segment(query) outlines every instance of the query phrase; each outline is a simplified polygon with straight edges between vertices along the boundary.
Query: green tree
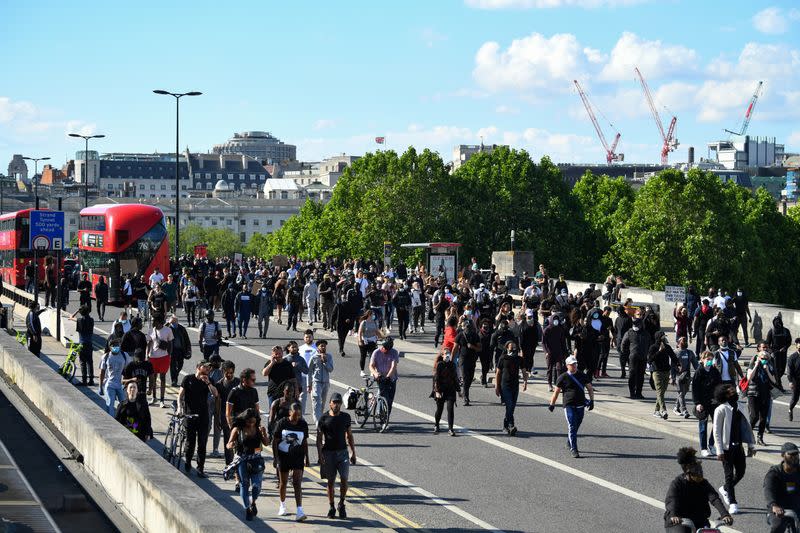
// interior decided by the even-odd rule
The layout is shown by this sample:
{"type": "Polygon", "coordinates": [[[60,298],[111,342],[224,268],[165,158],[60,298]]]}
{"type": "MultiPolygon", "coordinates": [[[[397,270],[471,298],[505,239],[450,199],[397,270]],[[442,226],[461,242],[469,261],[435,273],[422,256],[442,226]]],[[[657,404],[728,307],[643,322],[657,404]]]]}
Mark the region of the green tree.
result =
{"type": "Polygon", "coordinates": [[[591,256],[600,260],[598,265],[600,269],[593,272],[593,279],[598,279],[613,271],[617,266],[615,256],[612,252],[611,247],[618,237],[616,233],[623,224],[632,211],[635,198],[635,192],[629,183],[622,177],[612,178],[607,175],[595,175],[591,171],[587,171],[572,189],[572,194],[576,199],[582,211],[583,216],[592,231],[592,235],[589,252],[591,256]]]}

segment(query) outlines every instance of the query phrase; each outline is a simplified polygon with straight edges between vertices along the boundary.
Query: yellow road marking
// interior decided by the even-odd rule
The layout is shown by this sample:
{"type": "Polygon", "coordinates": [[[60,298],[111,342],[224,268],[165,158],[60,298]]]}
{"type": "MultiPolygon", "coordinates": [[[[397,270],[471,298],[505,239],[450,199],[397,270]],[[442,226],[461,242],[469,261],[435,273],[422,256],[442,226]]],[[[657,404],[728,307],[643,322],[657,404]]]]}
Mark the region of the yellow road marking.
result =
{"type": "MultiPolygon", "coordinates": [[[[385,519],[391,524],[397,527],[403,528],[422,529],[422,526],[412,521],[393,509],[383,504],[371,502],[372,498],[363,491],[351,486],[349,492],[358,497],[358,502],[365,507],[385,519]]],[[[305,471],[309,471],[313,476],[324,482],[327,482],[321,476],[318,468],[314,467],[307,467],[305,471]]]]}

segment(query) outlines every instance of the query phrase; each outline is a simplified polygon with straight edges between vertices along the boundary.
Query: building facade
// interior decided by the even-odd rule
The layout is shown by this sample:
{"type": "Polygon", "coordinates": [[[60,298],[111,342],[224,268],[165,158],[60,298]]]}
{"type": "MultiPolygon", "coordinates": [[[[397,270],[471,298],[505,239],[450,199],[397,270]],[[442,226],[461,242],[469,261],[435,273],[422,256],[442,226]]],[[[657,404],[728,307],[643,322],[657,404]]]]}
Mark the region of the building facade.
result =
{"type": "Polygon", "coordinates": [[[274,162],[297,161],[296,146],[284,143],[268,132],[262,131],[248,131],[240,133],[235,133],[226,143],[215,145],[212,150],[214,154],[239,155],[246,155],[260,162],[271,164],[274,162]]]}
{"type": "Polygon", "coordinates": [[[455,170],[466,162],[471,157],[476,153],[485,152],[491,153],[495,149],[502,146],[509,147],[506,145],[499,145],[495,144],[489,145],[485,145],[482,143],[479,145],[458,145],[453,149],[452,170],[455,170]]]}
{"type": "Polygon", "coordinates": [[[745,136],[740,138],[710,142],[707,144],[710,158],[714,156],[715,160],[729,170],[744,170],[751,167],[768,167],[781,165],[784,159],[785,145],[777,144],[775,138],[765,138],[745,136]]]}

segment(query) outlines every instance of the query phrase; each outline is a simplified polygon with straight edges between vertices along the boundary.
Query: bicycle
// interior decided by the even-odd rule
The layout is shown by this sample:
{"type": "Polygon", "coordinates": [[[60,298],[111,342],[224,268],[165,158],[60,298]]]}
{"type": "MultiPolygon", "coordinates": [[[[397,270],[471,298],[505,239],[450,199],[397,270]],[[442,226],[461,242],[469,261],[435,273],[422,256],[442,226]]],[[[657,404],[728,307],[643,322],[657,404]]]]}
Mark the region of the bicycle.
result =
{"type": "Polygon", "coordinates": [[[80,344],[69,341],[67,348],[68,350],[66,359],[57,372],[71,384],[76,372],[76,362],[79,356],[81,347],[80,344]]]}
{"type": "Polygon", "coordinates": [[[356,403],[355,410],[356,421],[359,423],[359,427],[363,428],[371,416],[373,423],[375,431],[383,431],[388,427],[389,415],[388,402],[381,396],[377,381],[369,377],[365,377],[365,387],[361,388],[359,392],[359,397],[356,403]]]}
{"type": "Polygon", "coordinates": [[[162,455],[169,463],[174,465],[176,468],[180,468],[181,461],[183,456],[184,446],[187,434],[186,425],[186,420],[197,417],[199,415],[187,415],[178,412],[177,406],[177,402],[173,400],[172,404],[174,412],[170,415],[170,419],[165,437],[162,455]]]}

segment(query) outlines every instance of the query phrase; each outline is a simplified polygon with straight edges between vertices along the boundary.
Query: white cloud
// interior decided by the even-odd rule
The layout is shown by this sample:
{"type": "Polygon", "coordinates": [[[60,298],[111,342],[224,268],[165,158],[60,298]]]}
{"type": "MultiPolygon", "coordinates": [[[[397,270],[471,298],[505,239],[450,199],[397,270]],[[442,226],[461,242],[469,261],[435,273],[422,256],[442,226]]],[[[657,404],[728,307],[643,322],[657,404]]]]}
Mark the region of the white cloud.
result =
{"type": "Polygon", "coordinates": [[[791,23],[800,20],[800,10],[796,9],[792,9],[785,11],[777,7],[770,7],[756,13],[752,18],[754,28],[762,33],[775,35],[785,33],[789,30],[791,23]]]}
{"type": "Polygon", "coordinates": [[[78,120],[71,120],[66,123],[65,128],[65,134],[74,133],[87,136],[95,134],[97,130],[96,123],[86,123],[82,121],[78,120]]]}
{"type": "Polygon", "coordinates": [[[481,9],[540,9],[566,7],[595,8],[606,7],[628,6],[643,3],[649,0],[465,0],[465,4],[470,7],[481,9]]]}
{"type": "Polygon", "coordinates": [[[495,112],[499,114],[515,115],[519,114],[520,110],[515,107],[501,104],[495,108],[495,112]]]}
{"type": "Polygon", "coordinates": [[[42,133],[58,126],[58,123],[42,118],[42,112],[33,104],[26,101],[15,101],[8,97],[0,97],[0,124],[4,125],[6,129],[21,136],[42,133]]]}
{"type": "Polygon", "coordinates": [[[634,67],[639,67],[643,74],[649,79],[655,79],[667,76],[693,71],[697,62],[697,54],[694,50],[681,45],[666,45],[659,40],[649,41],[643,39],[633,33],[624,32],[613,48],[609,61],[603,68],[600,74],[600,79],[608,81],[632,80],[634,67]]]}
{"type": "Polygon", "coordinates": [[[788,138],[786,143],[790,148],[793,151],[800,148],[800,130],[792,132],[788,138]]]}
{"type": "MultiPolygon", "coordinates": [[[[694,96],[694,101],[698,108],[697,120],[701,122],[717,122],[727,119],[733,120],[737,115],[741,115],[757,83],[755,80],[738,80],[724,81],[710,80],[703,83],[694,96]]],[[[737,125],[732,123],[724,127],[732,128],[737,125]]]]}
{"type": "Polygon", "coordinates": [[[750,42],[745,44],[735,64],[718,58],[706,69],[711,76],[723,78],[748,78],[761,79],[782,78],[786,79],[795,77],[800,69],[800,51],[781,44],[766,44],[750,42]]]}
{"type": "Polygon", "coordinates": [[[438,43],[447,40],[447,36],[440,33],[429,27],[421,30],[419,36],[422,41],[428,48],[432,48],[438,43]]]}
{"type": "Polygon", "coordinates": [[[534,88],[551,88],[560,84],[566,89],[569,82],[583,71],[586,61],[586,56],[576,37],[571,34],[556,34],[548,38],[536,32],[526,37],[514,40],[504,51],[498,42],[492,41],[484,43],[476,53],[473,77],[478,84],[490,91],[513,90],[522,90],[534,88]]]}
{"type": "Polygon", "coordinates": [[[316,131],[333,128],[336,126],[336,121],[329,119],[319,119],[314,123],[313,128],[316,131]]]}
{"type": "Polygon", "coordinates": [[[604,63],[608,59],[608,55],[603,53],[599,50],[588,47],[585,47],[583,50],[584,54],[589,62],[596,64],[604,63]]]}

